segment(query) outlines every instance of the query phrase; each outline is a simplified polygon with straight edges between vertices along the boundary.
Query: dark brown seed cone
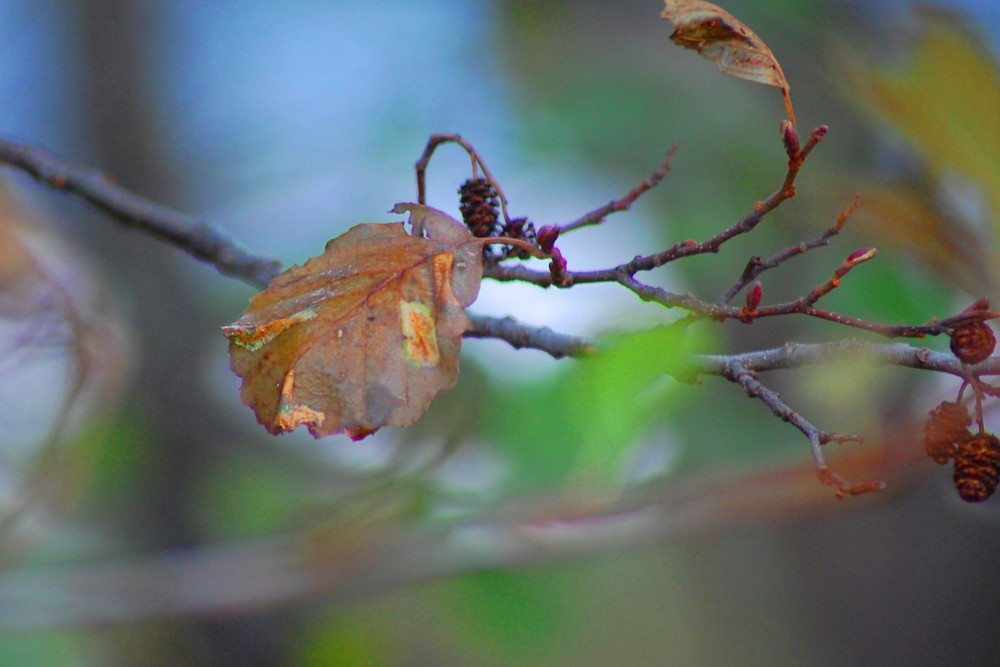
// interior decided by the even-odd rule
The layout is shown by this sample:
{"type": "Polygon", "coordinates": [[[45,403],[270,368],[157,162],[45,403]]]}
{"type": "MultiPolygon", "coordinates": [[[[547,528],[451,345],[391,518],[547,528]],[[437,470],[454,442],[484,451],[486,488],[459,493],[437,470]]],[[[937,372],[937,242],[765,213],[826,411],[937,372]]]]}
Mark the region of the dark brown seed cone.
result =
{"type": "MultiPolygon", "coordinates": [[[[534,243],[536,239],[536,231],[533,223],[529,221],[526,217],[520,217],[512,220],[504,226],[500,233],[504,236],[520,239],[534,243]]],[[[525,250],[508,247],[506,251],[507,256],[511,256],[526,259],[532,256],[525,250]]]]}
{"type": "Polygon", "coordinates": [[[975,321],[958,326],[950,332],[950,348],[954,355],[967,364],[977,364],[991,356],[996,346],[996,338],[990,326],[983,321],[975,321]]]}
{"type": "Polygon", "coordinates": [[[930,412],[930,416],[924,427],[924,447],[928,455],[936,462],[943,465],[954,456],[959,444],[973,437],[967,428],[972,420],[965,407],[959,403],[944,401],[930,412]]]}
{"type": "Polygon", "coordinates": [[[981,502],[989,498],[994,492],[1000,479],[1000,441],[993,434],[981,433],[967,440],[961,444],[954,458],[954,482],[960,496],[967,502],[981,502]]]}
{"type": "Polygon", "coordinates": [[[496,236],[499,229],[497,222],[499,217],[497,209],[498,197],[495,188],[486,179],[477,178],[465,181],[460,187],[460,210],[463,220],[474,236],[479,237],[485,237],[496,236]]]}

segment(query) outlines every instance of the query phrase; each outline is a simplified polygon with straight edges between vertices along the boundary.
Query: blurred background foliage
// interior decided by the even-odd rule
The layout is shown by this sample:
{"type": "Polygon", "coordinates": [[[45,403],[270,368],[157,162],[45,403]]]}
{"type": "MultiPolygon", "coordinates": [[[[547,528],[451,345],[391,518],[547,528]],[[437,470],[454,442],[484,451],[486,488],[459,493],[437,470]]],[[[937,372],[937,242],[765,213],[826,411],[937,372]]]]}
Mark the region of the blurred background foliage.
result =
{"type": "MultiPolygon", "coordinates": [[[[948,472],[921,456],[919,428],[926,411],[958,390],[954,383],[901,370],[848,365],[807,369],[766,379],[819,428],[864,434],[868,443],[830,448],[831,463],[857,477],[882,476],[891,484],[885,493],[838,503],[815,482],[807,445],[798,433],[718,377],[691,386],[657,376],[684,351],[740,351],[859,335],[826,323],[794,319],[699,325],[685,341],[656,326],[678,317],[606,285],[547,292],[527,285],[486,283],[474,310],[581,334],[612,334],[611,354],[589,363],[557,361],[495,341],[467,341],[460,381],[417,426],[356,443],[267,436],[239,400],[218,326],[237,318],[252,290],[5,169],[0,248],[4,413],[0,415],[0,665],[481,665],[982,663],[997,653],[1000,579],[990,562],[1000,537],[996,500],[973,508],[956,501],[948,472]],[[354,592],[350,601],[292,596],[287,604],[68,626],[39,612],[59,606],[59,589],[18,587],[25,572],[195,551],[201,546],[320,535],[347,549],[357,531],[398,527],[434,535],[454,524],[528,506],[543,520],[549,500],[561,507],[680,488],[702,512],[651,545],[354,592]]],[[[296,264],[357,222],[387,220],[391,204],[415,198],[413,163],[431,132],[460,132],[479,149],[509,196],[512,212],[542,224],[563,223],[625,192],[655,169],[673,142],[681,144],[669,177],[630,211],[560,241],[572,269],[602,268],[687,238],[704,239],[734,221],[780,184],[786,161],[777,131],[783,108],[777,91],[720,75],[713,64],[671,44],[658,2],[432,0],[420,3],[4,1],[0,1],[0,133],[103,168],[129,189],[218,225],[253,250],[296,264]]],[[[651,280],[711,300],[737,278],[746,260],[818,236],[859,191],[863,207],[834,243],[763,276],[765,302],[798,297],[822,281],[858,246],[877,245],[881,252],[824,301],[832,309],[879,321],[917,323],[955,313],[980,295],[995,297],[1000,179],[1000,88],[997,59],[1000,12],[991,0],[935,3],[810,0],[732,1],[724,5],[765,40],[784,66],[803,131],[822,123],[832,128],[798,180],[798,196],[718,255],[671,264],[651,280]]],[[[438,152],[429,172],[429,203],[455,214],[468,162],[457,150],[438,152]]],[[[116,599],[66,590],[100,610],[116,599]]]]}

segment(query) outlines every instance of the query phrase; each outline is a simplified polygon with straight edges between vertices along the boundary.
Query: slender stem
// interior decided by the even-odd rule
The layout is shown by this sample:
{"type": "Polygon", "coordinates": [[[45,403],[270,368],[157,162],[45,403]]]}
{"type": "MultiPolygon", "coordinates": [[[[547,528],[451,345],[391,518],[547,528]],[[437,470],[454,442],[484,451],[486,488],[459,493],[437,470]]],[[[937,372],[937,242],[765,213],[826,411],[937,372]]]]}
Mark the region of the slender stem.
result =
{"type": "Polygon", "coordinates": [[[678,144],[673,144],[661,166],[645,181],[634,187],[624,196],[585,214],[572,222],[559,226],[560,232],[564,233],[587,226],[601,224],[607,216],[614,213],[628,210],[639,197],[649,190],[657,186],[662,179],[669,173],[674,156],[678,148],[678,144]]]}

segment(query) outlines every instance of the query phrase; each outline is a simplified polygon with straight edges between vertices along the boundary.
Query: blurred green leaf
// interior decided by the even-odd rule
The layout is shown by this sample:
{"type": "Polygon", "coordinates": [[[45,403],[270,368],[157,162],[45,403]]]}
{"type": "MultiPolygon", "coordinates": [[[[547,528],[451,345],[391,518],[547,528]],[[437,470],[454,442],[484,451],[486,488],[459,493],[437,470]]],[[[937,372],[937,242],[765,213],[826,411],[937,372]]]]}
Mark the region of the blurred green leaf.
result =
{"type": "Polygon", "coordinates": [[[98,644],[93,636],[85,637],[81,634],[67,633],[41,633],[22,635],[0,634],[0,665],[7,667],[73,667],[100,664],[96,649],[98,644]]]}
{"type": "Polygon", "coordinates": [[[303,513],[302,481],[291,472],[266,460],[252,457],[231,456],[220,459],[204,471],[196,504],[198,522],[207,535],[214,539],[233,539],[272,534],[289,529],[303,513]]]}
{"type": "Polygon", "coordinates": [[[389,638],[381,624],[360,614],[355,613],[344,616],[338,614],[329,622],[314,627],[294,648],[294,654],[288,664],[297,667],[385,667],[402,664],[391,647],[389,638]]]}
{"type": "Polygon", "coordinates": [[[512,386],[502,395],[503,407],[490,412],[490,430],[519,470],[514,475],[522,486],[530,487],[557,484],[572,476],[583,482],[606,486],[615,484],[619,479],[624,459],[638,439],[655,423],[667,421],[678,400],[677,382],[667,375],[692,348],[684,328],[663,326],[647,330],[609,336],[599,356],[578,362],[546,383],[530,386],[512,386]],[[498,416],[518,414],[517,426],[498,416]]]}
{"type": "Polygon", "coordinates": [[[458,579],[443,589],[448,603],[448,637],[471,664],[510,665],[515,664],[534,665],[554,662],[565,653],[574,629],[586,614],[577,600],[577,583],[571,578],[549,570],[542,572],[488,572],[458,579]]]}
{"type": "Polygon", "coordinates": [[[619,472],[624,455],[653,422],[666,420],[678,382],[668,376],[689,353],[691,344],[684,328],[676,326],[664,326],[643,331],[619,335],[610,340],[602,354],[577,367],[565,386],[566,413],[572,417],[581,444],[574,468],[575,473],[587,479],[609,481],[619,472]]]}
{"type": "Polygon", "coordinates": [[[88,468],[85,472],[86,484],[84,491],[89,501],[96,504],[117,502],[141,491],[150,476],[156,474],[148,454],[150,446],[142,418],[127,414],[118,414],[85,430],[76,443],[75,459],[88,468]]]}

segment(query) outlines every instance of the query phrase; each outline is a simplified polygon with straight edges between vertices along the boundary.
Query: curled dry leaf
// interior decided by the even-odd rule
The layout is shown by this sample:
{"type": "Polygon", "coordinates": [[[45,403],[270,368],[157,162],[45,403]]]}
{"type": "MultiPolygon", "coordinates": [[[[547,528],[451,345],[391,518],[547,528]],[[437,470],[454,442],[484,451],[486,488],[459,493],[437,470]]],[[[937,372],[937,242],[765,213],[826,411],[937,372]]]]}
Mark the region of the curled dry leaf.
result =
{"type": "Polygon", "coordinates": [[[665,7],[661,14],[661,18],[671,21],[675,28],[669,39],[684,47],[696,50],[703,56],[716,63],[723,72],[739,78],[780,88],[783,94],[789,121],[794,125],[795,119],[789,95],[789,85],[776,58],[764,42],[744,24],[716,5],[698,0],[665,0],[665,7]]]}
{"type": "Polygon", "coordinates": [[[242,400],[253,409],[259,422],[275,435],[305,425],[316,438],[343,432],[357,440],[387,425],[406,426],[418,420],[437,393],[456,383],[462,335],[469,325],[464,309],[476,299],[482,275],[482,243],[457,221],[436,209],[415,204],[396,204],[393,213],[409,212],[413,233],[408,235],[401,223],[369,223],[357,225],[328,243],[323,254],[281,274],[262,292],[254,296],[240,320],[221,328],[230,341],[231,367],[242,379],[242,400]]]}

